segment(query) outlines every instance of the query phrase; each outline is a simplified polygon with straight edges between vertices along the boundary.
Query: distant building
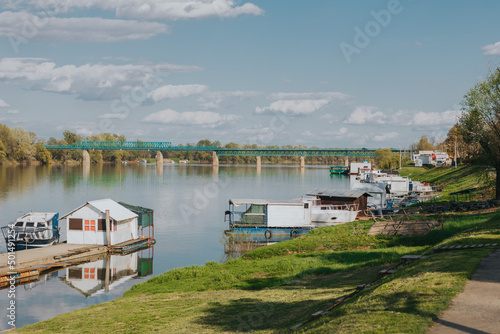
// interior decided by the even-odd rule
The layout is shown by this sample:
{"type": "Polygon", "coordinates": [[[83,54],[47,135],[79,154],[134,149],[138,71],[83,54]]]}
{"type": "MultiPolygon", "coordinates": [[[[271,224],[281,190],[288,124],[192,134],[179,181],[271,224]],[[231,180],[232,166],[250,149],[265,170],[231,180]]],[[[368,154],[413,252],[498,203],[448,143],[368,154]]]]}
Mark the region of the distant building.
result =
{"type": "Polygon", "coordinates": [[[415,162],[415,166],[417,167],[421,167],[424,165],[440,165],[447,164],[449,160],[449,156],[446,152],[432,151],[419,151],[419,153],[413,155],[413,161],[415,162]]]}
{"type": "Polygon", "coordinates": [[[361,173],[368,172],[372,170],[372,165],[370,161],[364,160],[364,161],[360,163],[358,162],[354,162],[350,163],[350,174],[355,175],[360,175],[361,173]]]}

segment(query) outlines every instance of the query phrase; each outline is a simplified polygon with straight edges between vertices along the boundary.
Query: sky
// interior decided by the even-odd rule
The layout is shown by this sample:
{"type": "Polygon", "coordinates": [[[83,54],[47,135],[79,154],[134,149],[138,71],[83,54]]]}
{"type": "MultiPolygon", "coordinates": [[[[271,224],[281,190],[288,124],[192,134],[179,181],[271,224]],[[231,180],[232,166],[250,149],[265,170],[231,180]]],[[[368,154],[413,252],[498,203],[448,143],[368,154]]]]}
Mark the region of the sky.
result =
{"type": "Polygon", "coordinates": [[[322,147],[375,148],[406,148],[424,135],[442,141],[459,115],[464,94],[500,65],[500,2],[495,0],[473,1],[388,0],[381,1],[293,0],[0,0],[0,123],[36,132],[41,139],[60,138],[66,129],[84,136],[106,132],[125,135],[128,140],[167,141],[177,144],[195,143],[202,139],[219,140],[222,144],[299,145],[322,147]]]}

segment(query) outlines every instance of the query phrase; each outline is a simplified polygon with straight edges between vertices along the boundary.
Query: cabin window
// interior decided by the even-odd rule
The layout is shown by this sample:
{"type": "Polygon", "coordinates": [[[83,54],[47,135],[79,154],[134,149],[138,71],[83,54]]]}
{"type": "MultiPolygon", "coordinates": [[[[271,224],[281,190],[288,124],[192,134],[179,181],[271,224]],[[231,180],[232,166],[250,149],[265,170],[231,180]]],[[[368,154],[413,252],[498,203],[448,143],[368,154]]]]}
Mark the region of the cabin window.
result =
{"type": "Polygon", "coordinates": [[[117,223],[115,220],[113,223],[113,231],[117,231],[117,223]]]}
{"type": "Polygon", "coordinates": [[[80,230],[81,232],[83,224],[83,220],[82,219],[74,218],[70,218],[69,221],[69,230],[80,230]]]}
{"type": "Polygon", "coordinates": [[[34,224],[36,223],[32,222],[27,222],[26,225],[26,227],[34,227],[34,224]]]}
{"type": "Polygon", "coordinates": [[[309,203],[305,203],[304,205],[304,209],[308,209],[309,207],[309,203]]]}
{"type": "Polygon", "coordinates": [[[98,225],[97,230],[100,231],[106,231],[106,226],[105,219],[98,219],[98,225]]]}
{"type": "Polygon", "coordinates": [[[85,220],[84,230],[87,231],[96,231],[96,221],[94,220],[85,220]]]}
{"type": "Polygon", "coordinates": [[[82,269],[80,268],[69,268],[68,271],[68,278],[71,279],[81,279],[82,277],[82,269]]]}
{"type": "Polygon", "coordinates": [[[84,268],[84,279],[95,279],[95,268],[84,268]]]}
{"type": "Polygon", "coordinates": [[[15,226],[18,227],[22,227],[24,223],[25,222],[16,222],[15,226]]]}

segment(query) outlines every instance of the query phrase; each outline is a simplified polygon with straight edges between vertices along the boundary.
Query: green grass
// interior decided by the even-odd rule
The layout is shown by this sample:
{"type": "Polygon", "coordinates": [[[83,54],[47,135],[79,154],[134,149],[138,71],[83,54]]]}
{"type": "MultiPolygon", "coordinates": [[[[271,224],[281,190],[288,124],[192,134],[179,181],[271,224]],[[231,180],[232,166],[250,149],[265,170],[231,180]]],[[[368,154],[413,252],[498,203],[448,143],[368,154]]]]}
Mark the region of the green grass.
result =
{"type": "MultiPolygon", "coordinates": [[[[453,167],[405,167],[400,170],[400,175],[409,177],[410,179],[423,182],[428,182],[439,190],[440,197],[436,202],[447,202],[455,200],[449,193],[467,189],[472,189],[471,194],[471,199],[479,201],[490,199],[494,195],[492,180],[485,177],[487,168],[478,166],[461,166],[457,168],[453,167]]],[[[465,201],[465,196],[461,196],[459,200],[465,201]]]]}
{"type": "Polygon", "coordinates": [[[281,333],[288,332],[293,325],[307,321],[312,313],[328,308],[336,299],[353,291],[357,285],[370,282],[376,277],[377,272],[398,262],[401,256],[407,254],[426,254],[430,257],[398,270],[396,274],[378,281],[327,315],[302,327],[298,332],[317,333],[333,332],[344,333],[424,333],[438,314],[448,306],[454,296],[462,290],[466,282],[481,260],[492,249],[482,249],[433,254],[430,249],[437,244],[459,244],[500,242],[500,214],[449,216],[443,230],[434,231],[423,237],[378,237],[352,233],[352,225],[367,226],[368,222],[316,229],[300,238],[257,249],[238,259],[233,259],[224,264],[209,262],[205,265],[176,269],[154,277],[146,282],[136,285],[120,299],[61,315],[53,319],[22,328],[19,333],[108,333],[112,332],[209,333],[234,332],[281,333]],[[298,254],[299,242],[301,250],[298,254]]]}

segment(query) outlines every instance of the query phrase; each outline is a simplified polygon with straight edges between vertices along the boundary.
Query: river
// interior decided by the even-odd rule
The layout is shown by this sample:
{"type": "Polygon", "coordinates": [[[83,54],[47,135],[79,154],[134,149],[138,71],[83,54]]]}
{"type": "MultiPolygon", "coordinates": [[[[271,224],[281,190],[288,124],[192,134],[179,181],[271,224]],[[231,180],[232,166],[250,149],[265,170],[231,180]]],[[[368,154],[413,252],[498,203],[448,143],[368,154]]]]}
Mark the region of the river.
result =
{"type": "MultiPolygon", "coordinates": [[[[135,284],[174,268],[195,265],[202,265],[209,261],[222,261],[225,256],[221,239],[223,230],[227,228],[224,216],[230,198],[272,198],[276,199],[299,198],[314,188],[349,189],[349,178],[342,176],[330,176],[328,166],[309,166],[302,170],[297,166],[264,166],[259,170],[254,166],[221,166],[215,169],[207,165],[165,164],[163,170],[157,170],[155,165],[145,164],[102,164],[85,169],[81,166],[0,166],[0,209],[1,225],[5,225],[29,211],[58,212],[62,216],[90,200],[108,198],[154,209],[154,230],[156,242],[154,248],[116,259],[125,269],[119,274],[107,293],[97,284],[84,284],[70,279],[84,271],[83,267],[78,270],[64,269],[42,277],[38,282],[17,286],[15,291],[16,313],[16,326],[20,327],[51,318],[60,314],[121,297],[125,291],[135,284]],[[147,262],[152,257],[152,268],[148,264],[146,270],[136,272],[137,257],[147,262]]],[[[7,322],[8,290],[1,290],[0,330],[11,328],[7,322]]],[[[0,252],[6,252],[5,242],[2,237],[0,244],[0,252]]],[[[61,240],[65,240],[66,226],[62,223],[61,240]]]]}

